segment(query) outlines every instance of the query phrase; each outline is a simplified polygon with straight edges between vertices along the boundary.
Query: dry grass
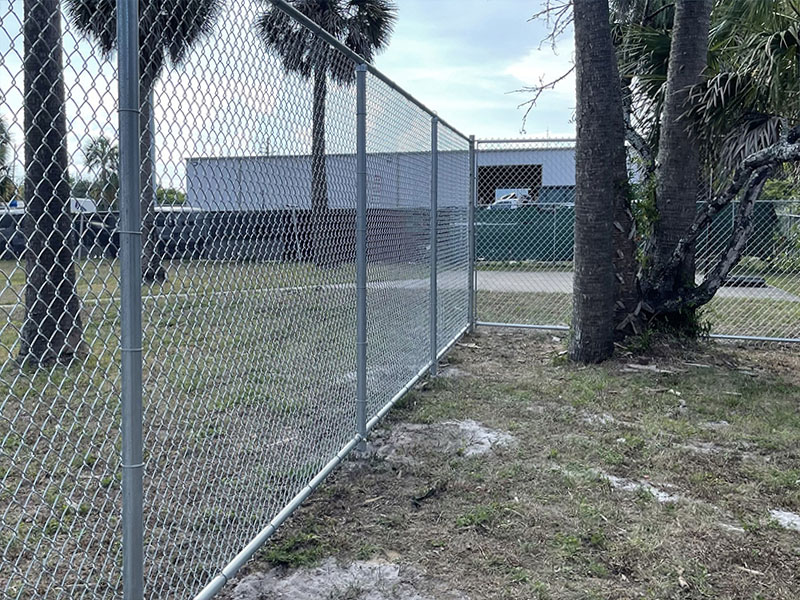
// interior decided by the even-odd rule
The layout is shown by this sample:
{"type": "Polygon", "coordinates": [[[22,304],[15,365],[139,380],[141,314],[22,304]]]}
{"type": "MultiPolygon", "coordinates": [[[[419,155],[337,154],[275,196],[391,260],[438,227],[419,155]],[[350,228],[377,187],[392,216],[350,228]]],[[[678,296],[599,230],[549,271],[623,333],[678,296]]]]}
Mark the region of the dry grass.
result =
{"type": "Polygon", "coordinates": [[[483,457],[444,453],[434,444],[414,448],[414,463],[394,463],[374,458],[345,467],[284,527],[249,570],[254,571],[276,565],[305,565],[331,555],[343,561],[379,558],[416,568],[475,599],[756,599],[795,600],[800,586],[800,533],[778,527],[769,514],[770,508],[800,512],[800,359],[795,348],[714,343],[682,347],[656,340],[642,353],[620,351],[620,358],[597,367],[576,367],[564,363],[562,340],[529,332],[482,331],[457,348],[449,358],[452,377],[443,377],[412,393],[384,427],[400,422],[429,423],[470,418],[515,435],[518,444],[483,457]],[[661,503],[643,486],[633,490],[615,489],[603,473],[665,489],[677,500],[661,503]]]}

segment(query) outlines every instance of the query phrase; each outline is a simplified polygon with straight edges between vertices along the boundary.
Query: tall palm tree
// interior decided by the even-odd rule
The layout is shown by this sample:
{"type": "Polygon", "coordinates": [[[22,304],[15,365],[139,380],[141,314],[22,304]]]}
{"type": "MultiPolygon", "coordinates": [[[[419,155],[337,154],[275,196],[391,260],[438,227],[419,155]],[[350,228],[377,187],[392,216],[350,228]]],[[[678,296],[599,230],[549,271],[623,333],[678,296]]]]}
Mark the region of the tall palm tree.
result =
{"type": "Polygon", "coordinates": [[[104,136],[99,136],[88,141],[84,148],[84,153],[88,167],[97,171],[97,179],[94,187],[97,192],[98,199],[104,209],[110,209],[114,206],[118,189],[118,174],[119,152],[117,146],[104,136]]]}
{"type": "MultiPolygon", "coordinates": [[[[267,6],[256,22],[257,31],[269,50],[276,53],[281,59],[285,70],[313,80],[312,146],[311,152],[312,252],[315,264],[324,264],[330,247],[324,243],[323,228],[328,211],[325,136],[325,118],[328,78],[340,85],[352,85],[355,81],[354,65],[313,33],[267,1],[267,6]]],[[[292,6],[369,62],[381,50],[387,46],[396,20],[397,10],[392,0],[287,0],[292,6]]]]}
{"type": "MultiPolygon", "coordinates": [[[[152,132],[150,126],[151,105],[150,100],[154,86],[168,60],[175,64],[182,63],[193,45],[204,35],[210,32],[224,0],[139,0],[140,138],[140,151],[141,161],[140,176],[142,216],[143,254],[143,279],[148,282],[164,281],[165,275],[158,249],[154,207],[156,186],[151,151],[152,132]]],[[[83,33],[96,40],[104,53],[109,54],[116,48],[116,0],[65,0],[73,24],[83,33]]]]}
{"type": "Polygon", "coordinates": [[[25,174],[24,194],[26,211],[25,226],[27,239],[26,258],[25,320],[21,335],[20,361],[24,364],[46,365],[71,358],[82,349],[82,326],[79,301],[76,292],[69,182],[67,171],[68,161],[62,51],[61,16],[58,0],[25,0],[23,5],[25,174]]]}
{"type": "MultiPolygon", "coordinates": [[[[694,221],[701,178],[701,157],[699,136],[684,116],[692,87],[704,82],[707,64],[709,31],[713,0],[693,0],[676,3],[669,67],[665,86],[660,138],[656,172],[656,204],[659,216],[654,227],[653,267],[658,271],[670,262],[675,247],[694,221]]],[[[695,271],[693,252],[689,252],[681,267],[675,285],[683,287],[694,285],[695,271]]]]}
{"type": "Polygon", "coordinates": [[[575,269],[572,331],[569,350],[570,359],[581,362],[599,362],[610,357],[614,347],[614,297],[608,292],[615,288],[614,258],[614,208],[625,194],[627,178],[623,132],[623,109],[620,86],[608,84],[619,79],[612,41],[607,1],[589,0],[573,0],[574,18],[577,94],[576,196],[575,209],[575,269]]]}

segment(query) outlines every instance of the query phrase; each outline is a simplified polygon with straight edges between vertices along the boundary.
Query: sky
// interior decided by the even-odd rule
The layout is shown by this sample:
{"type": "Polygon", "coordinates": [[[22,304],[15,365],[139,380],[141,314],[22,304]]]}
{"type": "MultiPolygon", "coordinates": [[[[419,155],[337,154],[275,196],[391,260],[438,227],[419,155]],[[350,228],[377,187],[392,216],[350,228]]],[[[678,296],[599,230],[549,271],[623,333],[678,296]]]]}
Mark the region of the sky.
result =
{"type": "MultiPolygon", "coordinates": [[[[396,0],[399,11],[395,32],[388,48],[374,61],[377,67],[462,132],[480,137],[520,137],[524,110],[518,106],[532,95],[513,91],[538,83],[541,77],[556,78],[570,69],[573,53],[571,36],[561,39],[556,54],[549,45],[539,48],[548,31],[545,22],[528,20],[540,7],[540,0],[396,0]]],[[[549,136],[574,136],[575,79],[571,75],[555,89],[544,94],[529,116],[525,136],[549,136]]]]}
{"type": "MultiPolygon", "coordinates": [[[[374,60],[380,70],[463,133],[481,138],[501,138],[522,136],[524,108],[519,107],[531,94],[514,91],[563,74],[572,66],[572,39],[567,35],[556,50],[540,44],[547,32],[546,23],[529,19],[541,7],[541,0],[396,0],[399,18],[388,48],[374,60]]],[[[227,0],[211,35],[198,44],[182,65],[166,68],[156,89],[156,147],[159,177],[166,186],[184,187],[186,159],[201,156],[251,156],[268,152],[307,153],[310,144],[311,82],[286,77],[275,56],[270,57],[255,33],[252,20],[263,8],[262,0],[227,0]]],[[[68,142],[71,175],[91,178],[82,149],[90,138],[100,135],[117,138],[115,57],[105,57],[66,21],[64,27],[65,80],[67,91],[68,142]]],[[[0,27],[0,114],[9,126],[17,180],[22,176],[22,0],[11,0],[0,27]]],[[[523,135],[530,137],[574,137],[575,77],[568,77],[554,90],[545,93],[531,112],[523,135]]],[[[328,89],[329,152],[354,151],[353,88],[328,89]]],[[[384,128],[403,118],[395,112],[398,102],[373,103],[370,126],[384,128]]]]}

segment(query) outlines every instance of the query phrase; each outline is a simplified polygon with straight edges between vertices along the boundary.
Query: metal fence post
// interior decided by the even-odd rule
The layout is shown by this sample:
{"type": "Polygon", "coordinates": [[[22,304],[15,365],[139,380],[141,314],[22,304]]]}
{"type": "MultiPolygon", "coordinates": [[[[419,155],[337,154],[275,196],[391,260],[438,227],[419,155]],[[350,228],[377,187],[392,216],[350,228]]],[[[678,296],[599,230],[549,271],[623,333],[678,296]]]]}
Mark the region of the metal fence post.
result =
{"type": "Polygon", "coordinates": [[[433,116],[431,120],[431,151],[432,155],[431,170],[431,206],[430,229],[430,327],[431,361],[430,374],[435,377],[438,373],[438,345],[437,336],[438,314],[437,251],[438,207],[438,125],[439,121],[437,116],[433,116]]]}
{"type": "Polygon", "coordinates": [[[468,320],[468,331],[473,333],[475,326],[475,244],[475,229],[474,218],[476,185],[476,147],[475,136],[471,135],[469,142],[469,162],[470,176],[468,210],[468,320]]]}
{"type": "Polygon", "coordinates": [[[356,67],[357,85],[357,195],[356,218],[356,274],[357,310],[357,432],[362,438],[357,449],[363,452],[366,448],[367,422],[366,413],[367,378],[367,300],[366,296],[367,282],[367,182],[366,141],[366,85],[367,65],[361,64],[356,67]]]}
{"type": "Polygon", "coordinates": [[[118,3],[117,26],[119,89],[120,221],[119,225],[121,289],[121,312],[122,496],[123,600],[141,600],[143,596],[143,510],[142,386],[141,253],[141,220],[139,178],[140,161],[139,142],[139,124],[140,114],[138,58],[138,0],[122,0],[118,3]]]}

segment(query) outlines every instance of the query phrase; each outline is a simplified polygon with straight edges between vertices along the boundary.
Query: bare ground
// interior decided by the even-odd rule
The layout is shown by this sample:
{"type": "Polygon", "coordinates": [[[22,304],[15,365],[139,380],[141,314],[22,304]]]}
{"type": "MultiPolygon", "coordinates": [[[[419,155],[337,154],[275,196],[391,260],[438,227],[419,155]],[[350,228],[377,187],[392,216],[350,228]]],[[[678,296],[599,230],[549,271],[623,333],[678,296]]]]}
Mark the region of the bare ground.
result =
{"type": "Polygon", "coordinates": [[[644,350],[620,350],[618,359],[597,367],[574,367],[563,361],[564,340],[537,333],[485,330],[463,341],[452,353],[440,379],[423,383],[375,433],[370,452],[339,470],[224,591],[221,597],[235,600],[314,598],[333,600],[570,599],[796,599],[800,594],[800,533],[794,525],[800,510],[800,354],[797,347],[711,343],[685,346],[657,341],[644,350]]]}

